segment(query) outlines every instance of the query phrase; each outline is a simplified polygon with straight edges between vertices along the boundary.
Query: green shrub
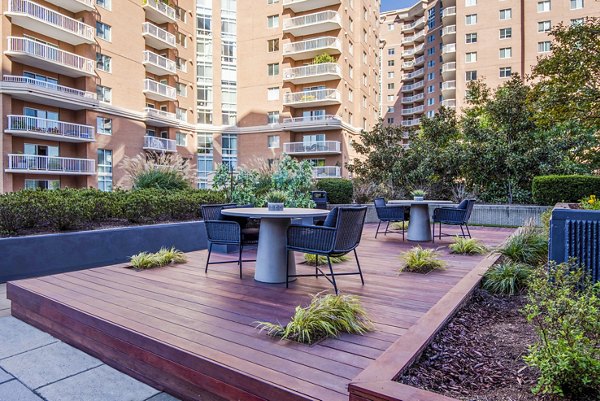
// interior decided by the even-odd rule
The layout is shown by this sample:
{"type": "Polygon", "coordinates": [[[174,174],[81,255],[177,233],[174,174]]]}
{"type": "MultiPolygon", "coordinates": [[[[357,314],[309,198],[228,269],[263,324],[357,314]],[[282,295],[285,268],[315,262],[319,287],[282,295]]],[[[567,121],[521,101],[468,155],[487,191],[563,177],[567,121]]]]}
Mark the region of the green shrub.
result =
{"type": "Polygon", "coordinates": [[[153,223],[170,218],[171,208],[169,200],[168,192],[155,189],[145,189],[143,190],[136,190],[132,191],[127,195],[123,205],[123,214],[126,219],[133,223],[153,223]]]}
{"type": "Polygon", "coordinates": [[[351,180],[340,178],[325,178],[317,181],[316,186],[318,190],[326,191],[328,196],[329,203],[334,204],[348,204],[352,203],[353,193],[353,185],[351,180]]]}
{"type": "Polygon", "coordinates": [[[566,396],[574,395],[586,397],[581,399],[592,400],[600,398],[600,318],[600,282],[593,285],[589,276],[573,262],[559,265],[550,265],[549,269],[539,269],[533,277],[529,285],[528,302],[524,309],[528,321],[532,323],[539,337],[538,341],[529,348],[528,355],[524,358],[527,363],[539,370],[539,377],[533,392],[566,396]]]}
{"type": "Polygon", "coordinates": [[[454,242],[448,246],[452,254],[479,255],[489,252],[486,246],[476,239],[459,237],[455,237],[454,242]]]}
{"type": "Polygon", "coordinates": [[[439,258],[439,253],[434,249],[424,249],[419,245],[404,253],[401,258],[404,262],[404,266],[401,267],[400,271],[405,271],[421,273],[426,273],[432,270],[441,270],[445,269],[445,262],[439,258]]]}
{"type": "Polygon", "coordinates": [[[560,202],[575,203],[581,199],[588,196],[593,195],[600,197],[600,176],[570,175],[550,175],[546,176],[540,176],[534,177],[532,185],[532,194],[534,202],[541,205],[553,205],[560,202]]]}
{"type": "MultiPolygon", "coordinates": [[[[317,255],[305,253],[304,258],[305,262],[310,265],[315,265],[317,260],[317,255]]],[[[349,260],[349,257],[346,255],[335,257],[330,257],[331,264],[337,264],[349,260]]],[[[320,266],[327,265],[327,257],[322,255],[318,255],[318,262],[320,266]]]]}
{"type": "Polygon", "coordinates": [[[72,189],[65,189],[63,190],[43,191],[45,198],[45,202],[42,207],[44,216],[50,228],[61,231],[74,229],[91,220],[94,206],[88,198],[81,196],[80,190],[72,189]]]}
{"type": "Polygon", "coordinates": [[[196,172],[191,166],[190,162],[177,153],[149,153],[138,155],[132,158],[124,158],[123,165],[127,179],[131,184],[134,189],[152,189],[175,190],[191,189],[191,185],[195,178],[196,172]]]}
{"type": "Polygon", "coordinates": [[[394,222],[390,224],[390,228],[394,230],[408,230],[409,221],[404,221],[402,222],[394,222]]]}
{"type": "Polygon", "coordinates": [[[504,245],[497,250],[498,253],[504,256],[511,261],[519,263],[523,263],[532,266],[537,266],[546,262],[548,254],[548,238],[545,232],[541,229],[528,224],[520,229],[522,230],[510,237],[504,245]]]}
{"type": "Polygon", "coordinates": [[[150,188],[168,190],[181,190],[190,188],[189,182],[187,181],[180,175],[175,172],[171,171],[151,170],[153,171],[144,171],[135,177],[134,186],[135,189],[152,189],[150,188]]]}
{"type": "Polygon", "coordinates": [[[531,273],[532,268],[527,265],[510,261],[506,261],[506,262],[493,266],[485,273],[482,285],[484,289],[494,294],[511,296],[520,293],[526,288],[528,279],[531,273]]]}
{"type": "Polygon", "coordinates": [[[343,332],[357,334],[362,334],[372,329],[372,324],[361,304],[358,297],[351,295],[335,295],[331,294],[323,295],[318,294],[313,297],[309,306],[304,308],[297,306],[294,315],[289,323],[285,326],[268,322],[256,322],[261,331],[266,330],[269,335],[278,336],[282,338],[310,344],[324,337],[334,337],[343,332]]]}
{"type": "Polygon", "coordinates": [[[167,248],[163,247],[157,253],[152,253],[142,252],[131,257],[130,260],[131,267],[140,270],[148,269],[165,266],[171,264],[179,264],[184,263],[188,260],[184,253],[174,248],[175,247],[167,248]]]}
{"type": "Polygon", "coordinates": [[[544,232],[545,234],[549,236],[550,230],[550,223],[552,215],[552,209],[549,209],[542,213],[542,214],[540,218],[544,232]]]}

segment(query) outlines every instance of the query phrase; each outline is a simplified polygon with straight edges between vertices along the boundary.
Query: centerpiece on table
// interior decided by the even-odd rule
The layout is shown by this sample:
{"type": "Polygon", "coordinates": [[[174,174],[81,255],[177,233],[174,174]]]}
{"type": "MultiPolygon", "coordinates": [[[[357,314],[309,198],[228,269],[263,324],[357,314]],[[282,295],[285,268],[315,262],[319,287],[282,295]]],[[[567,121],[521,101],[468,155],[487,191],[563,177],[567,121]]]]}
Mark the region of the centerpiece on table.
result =
{"type": "Polygon", "coordinates": [[[284,204],[287,199],[286,194],[282,191],[276,190],[272,190],[274,191],[269,192],[266,197],[268,210],[271,211],[284,211],[284,204]]]}

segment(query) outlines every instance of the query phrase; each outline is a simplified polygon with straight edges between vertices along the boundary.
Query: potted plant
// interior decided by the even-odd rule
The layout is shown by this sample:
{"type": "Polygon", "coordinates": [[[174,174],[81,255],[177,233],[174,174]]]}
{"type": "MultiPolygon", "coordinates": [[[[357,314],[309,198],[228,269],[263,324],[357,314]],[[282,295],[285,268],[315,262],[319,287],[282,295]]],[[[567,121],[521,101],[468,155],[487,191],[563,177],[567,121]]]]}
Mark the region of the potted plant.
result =
{"type": "Polygon", "coordinates": [[[283,211],[284,207],[284,203],[287,199],[286,194],[282,191],[276,190],[272,190],[274,191],[269,192],[266,197],[268,210],[271,211],[283,211]]]}
{"type": "Polygon", "coordinates": [[[424,190],[420,189],[416,189],[411,192],[411,194],[415,201],[423,201],[426,194],[426,193],[424,190]]]}

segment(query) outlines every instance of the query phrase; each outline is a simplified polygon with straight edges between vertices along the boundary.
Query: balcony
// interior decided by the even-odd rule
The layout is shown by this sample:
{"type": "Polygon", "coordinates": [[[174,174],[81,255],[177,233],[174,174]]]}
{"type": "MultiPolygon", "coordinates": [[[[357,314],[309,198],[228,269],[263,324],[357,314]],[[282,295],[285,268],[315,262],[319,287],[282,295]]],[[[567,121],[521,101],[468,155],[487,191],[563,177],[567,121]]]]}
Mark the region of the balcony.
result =
{"type": "Polygon", "coordinates": [[[284,143],[283,151],[288,154],[293,155],[305,155],[320,154],[324,155],[329,154],[341,154],[341,143],[338,141],[319,141],[317,142],[298,142],[284,143]]]}
{"type": "Polygon", "coordinates": [[[296,42],[286,43],[283,47],[283,57],[289,57],[295,60],[300,60],[311,59],[318,55],[325,53],[332,55],[340,54],[342,50],[341,43],[337,37],[323,37],[319,38],[296,42]]]}
{"type": "Polygon", "coordinates": [[[150,123],[153,126],[161,127],[165,127],[176,126],[178,120],[176,114],[158,109],[147,107],[144,110],[146,121],[150,123]]]}
{"type": "Polygon", "coordinates": [[[90,142],[94,141],[94,126],[77,124],[41,118],[19,115],[7,115],[8,124],[4,132],[15,136],[47,140],[67,142],[90,142]]]}
{"type": "Polygon", "coordinates": [[[445,43],[451,43],[456,41],[456,25],[451,25],[444,27],[442,30],[442,42],[445,43]]]}
{"type": "Polygon", "coordinates": [[[422,44],[420,45],[415,47],[404,51],[402,52],[402,56],[405,57],[410,57],[415,55],[419,53],[424,50],[424,44],[422,44]]]}
{"type": "Polygon", "coordinates": [[[157,137],[151,136],[144,136],[144,142],[143,149],[146,150],[164,152],[176,152],[176,141],[164,138],[157,137]]]}
{"type": "Polygon", "coordinates": [[[404,104],[415,103],[413,102],[422,101],[424,98],[424,94],[422,93],[417,94],[412,96],[404,97],[403,96],[401,102],[404,104]]]}
{"type": "Polygon", "coordinates": [[[341,67],[336,63],[323,63],[319,64],[313,64],[305,66],[285,69],[283,72],[283,80],[295,84],[295,85],[328,81],[341,79],[341,67]]]}
{"type": "MultiPolygon", "coordinates": [[[[442,93],[444,96],[451,95],[456,89],[456,81],[452,80],[454,81],[447,81],[442,83],[442,93]]],[[[449,96],[452,97],[454,96],[449,96]]]]}
{"type": "Polygon", "coordinates": [[[166,101],[172,101],[176,100],[176,89],[173,87],[154,81],[150,79],[145,79],[143,92],[147,98],[161,102],[166,101]]]}
{"type": "Polygon", "coordinates": [[[449,78],[453,78],[455,77],[456,69],[456,62],[447,62],[449,63],[444,63],[442,66],[442,76],[444,80],[448,80],[449,78]]]}
{"type": "Polygon", "coordinates": [[[284,106],[295,107],[312,107],[334,105],[341,104],[341,96],[339,91],[335,89],[317,89],[319,90],[314,90],[299,92],[289,92],[285,93],[283,102],[284,106]]]}
{"type": "Polygon", "coordinates": [[[403,116],[406,115],[410,115],[418,113],[422,113],[424,110],[424,106],[422,105],[411,108],[403,109],[402,109],[401,113],[403,116]]]}
{"type": "Polygon", "coordinates": [[[424,81],[422,80],[420,81],[418,81],[412,84],[407,85],[403,85],[401,89],[402,92],[409,92],[423,87],[424,85],[424,81]]]}
{"type": "Polygon", "coordinates": [[[70,11],[76,13],[83,11],[92,11],[95,9],[94,0],[47,0],[48,3],[54,4],[62,8],[70,11]]]}
{"type": "Polygon", "coordinates": [[[10,0],[8,6],[8,10],[5,15],[10,17],[13,24],[17,25],[36,32],[73,45],[88,44],[94,43],[94,28],[77,20],[66,16],[48,8],[27,0],[10,0]]]}
{"type": "Polygon", "coordinates": [[[10,94],[13,98],[51,106],[74,110],[80,110],[99,106],[96,93],[84,91],[56,84],[41,80],[20,76],[4,75],[0,86],[3,93],[10,94]]]}
{"type": "Polygon", "coordinates": [[[445,99],[447,100],[442,100],[441,105],[448,108],[456,108],[456,100],[454,99],[445,99]]]}
{"type": "Polygon", "coordinates": [[[95,160],[91,159],[86,159],[46,156],[15,154],[8,154],[8,167],[5,171],[8,173],[47,174],[62,175],[95,175],[95,160]]]}
{"type": "Polygon", "coordinates": [[[444,62],[451,61],[455,61],[456,59],[456,46],[455,42],[450,44],[444,45],[442,48],[442,58],[444,62]]]}
{"type": "Polygon", "coordinates": [[[402,79],[404,80],[408,80],[420,77],[424,75],[424,68],[421,68],[421,69],[414,71],[410,73],[404,74],[403,75],[402,79]]]}
{"type": "Polygon", "coordinates": [[[142,28],[142,35],[145,39],[146,45],[158,50],[162,50],[170,48],[176,48],[176,39],[174,35],[163,29],[149,22],[144,22],[142,28]]]}
{"type": "Polygon", "coordinates": [[[284,19],[283,24],[283,32],[292,34],[294,36],[303,36],[326,32],[339,29],[341,28],[341,18],[338,12],[329,10],[325,11],[292,18],[284,19]]]}
{"type": "Polygon", "coordinates": [[[416,126],[420,124],[420,118],[416,118],[416,119],[407,120],[403,120],[401,123],[401,126],[408,127],[416,126]]]}
{"type": "Polygon", "coordinates": [[[452,24],[456,22],[456,8],[457,7],[453,6],[452,7],[448,7],[442,10],[442,21],[443,25],[447,25],[452,24]]]}
{"type": "Polygon", "coordinates": [[[283,0],[283,9],[290,9],[296,13],[301,12],[337,5],[341,4],[341,0],[283,0]]]}
{"type": "Polygon", "coordinates": [[[176,23],[176,13],[175,9],[169,6],[160,0],[142,0],[142,6],[145,12],[146,18],[158,24],[172,23],[176,23]]]}
{"type": "Polygon", "coordinates": [[[425,17],[422,17],[417,20],[411,23],[405,24],[403,25],[402,30],[404,32],[413,30],[421,27],[425,25],[425,17]]]}
{"type": "Polygon", "coordinates": [[[403,61],[402,67],[405,69],[416,67],[424,63],[425,56],[421,56],[417,58],[416,59],[404,62],[403,61]]]}
{"type": "Polygon", "coordinates": [[[314,116],[309,116],[286,118],[283,121],[283,128],[293,132],[304,132],[328,130],[334,130],[342,128],[342,121],[340,117],[336,115],[316,115],[314,116]]]}
{"type": "Polygon", "coordinates": [[[175,75],[177,71],[176,70],[176,63],[163,56],[157,54],[147,50],[143,51],[143,59],[142,63],[148,72],[158,76],[171,75],[175,75]]]}
{"type": "Polygon", "coordinates": [[[95,61],[94,61],[49,45],[26,38],[18,37],[8,37],[8,46],[5,54],[20,63],[61,74],[73,77],[94,76],[95,61]]]}
{"type": "Polygon", "coordinates": [[[404,44],[411,43],[416,41],[420,41],[424,40],[425,34],[424,30],[420,32],[415,34],[411,36],[404,37],[402,40],[403,45],[404,44]]]}
{"type": "Polygon", "coordinates": [[[313,178],[317,179],[324,178],[341,178],[341,168],[336,166],[320,166],[318,167],[313,167],[313,178]]]}

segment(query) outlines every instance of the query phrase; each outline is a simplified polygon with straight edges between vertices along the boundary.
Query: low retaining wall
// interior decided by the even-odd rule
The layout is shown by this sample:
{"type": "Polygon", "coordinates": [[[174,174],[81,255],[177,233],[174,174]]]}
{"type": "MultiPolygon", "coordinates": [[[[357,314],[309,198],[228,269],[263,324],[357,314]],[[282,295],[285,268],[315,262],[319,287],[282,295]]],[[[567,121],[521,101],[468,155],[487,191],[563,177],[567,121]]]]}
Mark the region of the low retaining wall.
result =
{"type": "Polygon", "coordinates": [[[78,270],[126,262],[130,256],[143,251],[156,253],[162,246],[173,247],[185,252],[206,249],[207,245],[204,223],[200,221],[178,223],[116,228],[88,231],[27,236],[0,239],[0,283],[11,280],[19,279],[78,270]]]}

